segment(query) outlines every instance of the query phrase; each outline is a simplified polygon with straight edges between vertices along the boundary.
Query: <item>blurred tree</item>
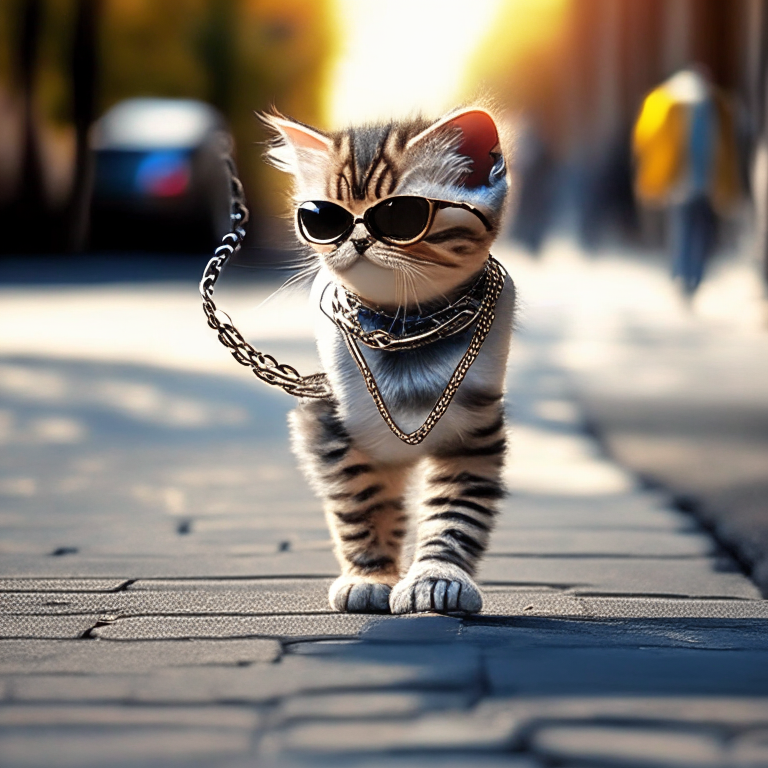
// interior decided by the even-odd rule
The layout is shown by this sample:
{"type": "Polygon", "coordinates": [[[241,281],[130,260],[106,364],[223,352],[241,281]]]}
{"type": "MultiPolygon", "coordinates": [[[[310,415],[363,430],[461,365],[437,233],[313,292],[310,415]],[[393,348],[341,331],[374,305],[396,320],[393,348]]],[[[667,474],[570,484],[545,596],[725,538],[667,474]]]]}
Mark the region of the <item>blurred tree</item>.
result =
{"type": "Polygon", "coordinates": [[[11,44],[6,65],[7,80],[6,91],[10,106],[14,101],[18,106],[15,111],[11,106],[6,116],[15,121],[18,157],[18,170],[7,185],[11,187],[8,204],[2,211],[0,218],[6,249],[13,251],[21,251],[30,249],[30,233],[34,232],[37,240],[45,249],[50,231],[50,211],[46,192],[37,116],[35,94],[38,78],[38,64],[40,56],[40,33],[45,9],[42,0],[29,0],[11,4],[8,15],[4,19],[11,44]]]}
{"type": "Polygon", "coordinates": [[[267,109],[272,105],[300,120],[317,125],[321,124],[324,104],[327,99],[329,65],[334,57],[337,43],[332,14],[332,0],[320,0],[310,3],[305,0],[241,0],[235,42],[240,65],[236,73],[235,92],[230,120],[237,144],[239,165],[249,186],[248,193],[254,209],[264,211],[271,216],[285,211],[284,198],[287,182],[283,175],[265,165],[253,142],[265,139],[265,134],[253,115],[254,110],[267,109]]]}
{"type": "Polygon", "coordinates": [[[210,0],[206,22],[202,26],[197,43],[200,59],[208,73],[208,101],[226,115],[232,114],[235,97],[235,79],[237,65],[234,35],[237,23],[237,10],[235,0],[210,0]]]}
{"type": "MultiPolygon", "coordinates": [[[[26,215],[39,222],[42,211],[48,241],[39,240],[33,247],[60,250],[71,240],[73,216],[80,224],[74,228],[82,234],[82,210],[88,187],[87,133],[94,118],[119,101],[138,96],[193,98],[210,102],[223,112],[235,137],[240,169],[254,214],[282,211],[280,195],[287,181],[263,165],[255,142],[265,137],[253,113],[273,105],[307,122],[319,123],[326,96],[328,65],[335,53],[336,34],[332,21],[332,0],[116,0],[2,0],[0,8],[0,221],[18,233],[26,215]]],[[[16,251],[22,244],[7,235],[1,248],[16,251]]]]}
{"type": "Polygon", "coordinates": [[[37,216],[44,216],[48,213],[43,182],[43,174],[35,115],[35,86],[38,67],[40,30],[42,22],[43,5],[41,0],[29,0],[21,7],[22,13],[20,43],[18,49],[16,77],[20,87],[23,102],[23,141],[20,191],[19,192],[20,212],[36,208],[37,216]]]}
{"type": "Polygon", "coordinates": [[[93,178],[93,159],[88,144],[90,127],[96,117],[96,105],[99,66],[97,54],[97,38],[100,13],[102,4],[101,0],[78,0],[76,12],[75,30],[71,56],[73,121],[75,132],[75,151],[74,178],[69,206],[70,236],[70,246],[77,250],[84,246],[88,230],[88,217],[93,178]]]}
{"type": "Polygon", "coordinates": [[[100,55],[103,71],[103,85],[100,98],[101,113],[122,99],[140,96],[156,96],[205,99],[207,92],[207,74],[194,46],[205,17],[206,3],[202,0],[177,0],[173,2],[152,0],[106,0],[100,43],[100,55]]]}

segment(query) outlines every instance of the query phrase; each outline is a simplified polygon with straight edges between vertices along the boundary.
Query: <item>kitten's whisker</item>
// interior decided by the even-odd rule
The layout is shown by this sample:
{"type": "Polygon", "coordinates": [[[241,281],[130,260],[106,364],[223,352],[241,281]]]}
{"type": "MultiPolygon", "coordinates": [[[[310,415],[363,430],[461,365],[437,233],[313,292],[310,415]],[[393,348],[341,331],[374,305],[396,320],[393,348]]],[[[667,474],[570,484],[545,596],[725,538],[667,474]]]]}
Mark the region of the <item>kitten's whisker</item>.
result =
{"type": "Polygon", "coordinates": [[[320,269],[320,264],[313,264],[304,268],[289,278],[279,287],[256,306],[252,311],[257,311],[282,292],[295,285],[314,276],[320,269]]]}
{"type": "Polygon", "coordinates": [[[402,306],[404,313],[407,311],[407,286],[404,272],[399,270],[394,272],[396,291],[396,300],[399,307],[402,306]]]}
{"type": "Polygon", "coordinates": [[[405,300],[406,312],[409,306],[409,294],[413,293],[413,304],[421,315],[421,307],[418,300],[418,295],[414,276],[419,277],[424,277],[421,273],[410,264],[403,264],[400,271],[404,283],[405,293],[405,300]]]}
{"type": "Polygon", "coordinates": [[[410,283],[413,292],[415,305],[420,316],[422,312],[422,309],[418,300],[418,292],[416,288],[416,278],[422,278],[425,276],[423,271],[420,270],[411,265],[405,272],[406,276],[410,283]]]}

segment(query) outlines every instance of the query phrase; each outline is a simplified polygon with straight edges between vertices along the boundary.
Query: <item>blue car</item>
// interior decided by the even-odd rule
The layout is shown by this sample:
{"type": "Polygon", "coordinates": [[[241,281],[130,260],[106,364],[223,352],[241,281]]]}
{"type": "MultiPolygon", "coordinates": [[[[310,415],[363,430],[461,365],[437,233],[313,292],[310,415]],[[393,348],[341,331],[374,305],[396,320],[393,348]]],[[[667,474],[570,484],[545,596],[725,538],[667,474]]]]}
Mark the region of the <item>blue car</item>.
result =
{"type": "Polygon", "coordinates": [[[229,186],[222,155],[230,149],[231,139],[222,116],[211,106],[199,101],[150,98],[137,98],[121,102],[104,114],[95,124],[92,139],[95,161],[90,242],[93,249],[208,251],[228,229],[229,186]]]}

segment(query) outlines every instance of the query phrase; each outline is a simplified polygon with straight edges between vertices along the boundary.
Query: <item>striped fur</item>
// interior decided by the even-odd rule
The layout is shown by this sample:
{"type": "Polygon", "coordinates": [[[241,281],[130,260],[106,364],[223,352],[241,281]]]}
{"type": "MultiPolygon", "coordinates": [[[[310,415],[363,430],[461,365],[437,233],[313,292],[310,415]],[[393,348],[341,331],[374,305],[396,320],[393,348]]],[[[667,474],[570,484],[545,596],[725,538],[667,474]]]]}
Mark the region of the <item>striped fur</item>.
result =
{"type": "MultiPolygon", "coordinates": [[[[323,133],[278,114],[262,117],[275,135],[266,155],[271,163],[295,176],[295,203],[316,199],[336,200],[358,216],[377,199],[410,193],[453,202],[467,202],[480,209],[492,225],[489,233],[473,213],[457,208],[440,209],[426,237],[414,246],[396,247],[375,241],[361,256],[350,241],[368,234],[360,223],[347,241],[335,246],[311,246],[320,262],[311,302],[316,309],[317,346],[336,399],[332,401],[301,401],[290,418],[293,447],[312,486],[321,498],[342,573],[330,590],[331,605],[339,611],[446,612],[479,612],[483,600],[473,578],[488,542],[504,491],[501,476],[507,443],[502,398],[514,307],[514,287],[509,279],[497,305],[493,328],[445,416],[420,446],[407,446],[396,438],[381,419],[336,326],[319,309],[327,284],[336,281],[383,310],[413,311],[425,305],[440,305],[463,290],[483,268],[500,225],[508,185],[502,160],[497,160],[485,183],[471,187],[464,184],[476,161],[462,153],[468,145],[465,115],[479,110],[462,110],[434,123],[422,119],[323,133]],[[406,571],[401,555],[409,524],[407,490],[416,470],[423,471],[424,494],[417,506],[414,560],[406,571]]],[[[419,426],[442,391],[471,338],[471,331],[411,352],[391,352],[362,349],[395,421],[407,432],[419,426]]],[[[485,159],[490,164],[501,152],[500,142],[485,159]]],[[[483,113],[476,122],[487,128],[489,117],[483,113]]]]}

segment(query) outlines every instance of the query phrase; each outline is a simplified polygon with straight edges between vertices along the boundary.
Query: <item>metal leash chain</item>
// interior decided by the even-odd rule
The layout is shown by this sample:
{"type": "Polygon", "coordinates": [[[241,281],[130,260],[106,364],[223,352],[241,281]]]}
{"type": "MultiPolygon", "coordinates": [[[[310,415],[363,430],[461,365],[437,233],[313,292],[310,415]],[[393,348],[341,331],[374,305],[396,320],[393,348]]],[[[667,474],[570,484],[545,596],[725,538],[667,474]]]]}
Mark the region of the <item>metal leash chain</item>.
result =
{"type": "MultiPolygon", "coordinates": [[[[381,416],[392,432],[406,444],[415,445],[421,443],[445,413],[470,367],[477,357],[495,318],[495,306],[504,286],[506,271],[490,255],[486,267],[481,277],[465,296],[435,314],[435,326],[424,332],[400,339],[382,331],[365,332],[360,326],[357,312],[363,305],[359,298],[347,292],[343,304],[336,292],[330,317],[338,327],[381,416]],[[410,433],[403,432],[395,422],[384,401],[372,372],[358,346],[356,339],[375,349],[415,349],[439,338],[445,338],[469,327],[476,322],[472,339],[443,392],[421,427],[410,433]],[[482,298],[478,307],[473,300],[478,287],[482,287],[482,298]]],[[[326,373],[303,376],[290,365],[280,363],[273,357],[258,351],[244,339],[227,314],[217,308],[213,300],[213,292],[219,276],[231,257],[241,248],[249,215],[244,200],[244,194],[232,158],[226,157],[231,181],[231,215],[232,231],[225,235],[205,269],[199,288],[208,325],[217,332],[220,342],[229,349],[236,361],[252,370],[259,379],[294,396],[319,399],[334,399],[326,373]]]]}
{"type": "Polygon", "coordinates": [[[224,236],[212,259],[208,262],[199,286],[208,325],[217,332],[220,342],[229,349],[236,361],[252,370],[255,375],[264,382],[279,387],[293,396],[321,399],[333,397],[326,375],[321,373],[303,377],[293,366],[279,363],[274,357],[260,352],[247,342],[233,324],[229,316],[217,308],[213,300],[213,294],[216,283],[223,269],[233,254],[240,250],[245,234],[244,227],[250,217],[245,205],[242,185],[237,177],[234,163],[231,158],[226,158],[231,180],[231,212],[230,216],[232,231],[224,236]]]}

